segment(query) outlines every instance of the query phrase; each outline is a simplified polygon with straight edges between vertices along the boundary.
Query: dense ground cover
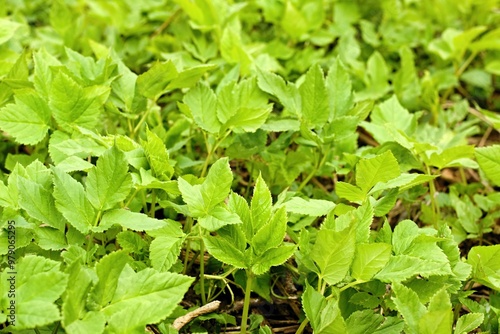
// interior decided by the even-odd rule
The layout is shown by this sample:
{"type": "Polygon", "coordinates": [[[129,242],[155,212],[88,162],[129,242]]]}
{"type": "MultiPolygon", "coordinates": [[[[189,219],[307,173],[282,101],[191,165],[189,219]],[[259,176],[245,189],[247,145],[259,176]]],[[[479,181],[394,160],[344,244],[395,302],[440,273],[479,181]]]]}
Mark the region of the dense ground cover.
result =
{"type": "Polygon", "coordinates": [[[500,311],[500,144],[500,80],[500,8],[496,0],[382,0],[360,1],[306,0],[139,0],[4,0],[0,8],[0,214],[0,321],[2,333],[216,333],[223,332],[284,333],[498,333],[500,311]]]}

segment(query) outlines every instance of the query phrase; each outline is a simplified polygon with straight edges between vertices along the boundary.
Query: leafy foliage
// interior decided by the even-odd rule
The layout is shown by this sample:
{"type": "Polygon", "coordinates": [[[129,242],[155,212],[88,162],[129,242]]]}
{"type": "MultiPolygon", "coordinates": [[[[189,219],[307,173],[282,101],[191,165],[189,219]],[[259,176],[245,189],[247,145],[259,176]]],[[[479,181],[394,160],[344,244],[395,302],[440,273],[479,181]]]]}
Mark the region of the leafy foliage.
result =
{"type": "Polygon", "coordinates": [[[498,332],[500,270],[498,241],[500,212],[499,80],[500,20],[496,1],[345,1],[293,0],[285,1],[163,0],[102,2],[97,0],[55,1],[6,1],[0,8],[0,162],[0,271],[0,332],[143,333],[147,325],[157,332],[222,332],[241,315],[241,332],[270,333],[262,315],[249,315],[251,295],[266,303],[285,299],[292,309],[277,315],[300,320],[296,333],[439,333],[498,332]],[[197,317],[180,329],[174,319],[217,298],[233,306],[243,299],[243,311],[234,306],[197,317]],[[15,319],[9,317],[11,304],[15,306],[15,319]]]}

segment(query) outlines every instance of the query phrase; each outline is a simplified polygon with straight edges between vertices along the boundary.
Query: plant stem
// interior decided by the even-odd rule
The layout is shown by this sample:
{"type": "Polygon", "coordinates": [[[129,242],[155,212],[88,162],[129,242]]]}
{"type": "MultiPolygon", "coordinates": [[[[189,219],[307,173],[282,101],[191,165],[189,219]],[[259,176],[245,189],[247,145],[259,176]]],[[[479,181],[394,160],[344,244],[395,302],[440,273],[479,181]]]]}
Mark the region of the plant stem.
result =
{"type": "Polygon", "coordinates": [[[326,160],[326,155],[325,153],[315,166],[311,172],[301,183],[296,191],[299,192],[302,190],[315,175],[318,170],[322,167],[326,160]]]}
{"type": "Polygon", "coordinates": [[[156,217],[155,216],[156,197],[156,193],[153,189],[152,191],[151,206],[149,216],[152,218],[156,217]]]}
{"type": "MultiPolygon", "coordinates": [[[[202,302],[202,306],[206,304],[205,284],[204,267],[204,251],[205,253],[204,246],[204,242],[202,238],[201,237],[200,239],[200,254],[199,252],[200,258],[200,277],[199,281],[200,285],[200,290],[202,302]]],[[[200,237],[202,236],[202,231],[203,233],[201,226],[198,224],[199,229],[200,237]]]]}
{"type": "MultiPolygon", "coordinates": [[[[187,273],[189,259],[189,255],[191,248],[191,242],[188,237],[186,240],[186,248],[185,252],[184,265],[183,274],[187,273]]],[[[191,231],[193,222],[193,218],[191,217],[187,217],[186,222],[184,226],[184,233],[189,234],[191,231]]]]}
{"type": "Polygon", "coordinates": [[[253,278],[253,273],[249,270],[248,269],[247,274],[246,288],[245,291],[244,304],[242,318],[241,325],[241,329],[240,333],[242,334],[246,334],[247,330],[247,322],[249,309],[250,301],[251,289],[253,278]]]}
{"type": "MultiPolygon", "coordinates": [[[[438,204],[435,197],[436,195],[436,190],[434,182],[434,180],[430,180],[429,183],[430,198],[431,202],[431,207],[433,212],[433,216],[434,226],[437,230],[438,226],[439,214],[439,209],[438,204]]],[[[432,175],[429,166],[426,166],[427,172],[428,175],[432,175]]]]}
{"type": "Polygon", "coordinates": [[[302,334],[302,333],[306,327],[309,323],[309,321],[306,317],[306,319],[304,319],[297,330],[295,334],[302,334]]]}

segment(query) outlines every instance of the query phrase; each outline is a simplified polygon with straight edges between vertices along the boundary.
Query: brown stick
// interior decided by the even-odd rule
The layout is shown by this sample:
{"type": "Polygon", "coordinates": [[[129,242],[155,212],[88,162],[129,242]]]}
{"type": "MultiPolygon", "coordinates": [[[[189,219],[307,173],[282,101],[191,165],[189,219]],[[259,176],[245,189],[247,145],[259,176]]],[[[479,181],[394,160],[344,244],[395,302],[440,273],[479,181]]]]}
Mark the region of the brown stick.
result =
{"type": "Polygon", "coordinates": [[[201,315],[212,312],[218,309],[220,305],[221,301],[213,301],[197,309],[190,312],[185,315],[178,318],[174,321],[173,326],[176,330],[179,330],[188,323],[195,318],[201,315]]]}

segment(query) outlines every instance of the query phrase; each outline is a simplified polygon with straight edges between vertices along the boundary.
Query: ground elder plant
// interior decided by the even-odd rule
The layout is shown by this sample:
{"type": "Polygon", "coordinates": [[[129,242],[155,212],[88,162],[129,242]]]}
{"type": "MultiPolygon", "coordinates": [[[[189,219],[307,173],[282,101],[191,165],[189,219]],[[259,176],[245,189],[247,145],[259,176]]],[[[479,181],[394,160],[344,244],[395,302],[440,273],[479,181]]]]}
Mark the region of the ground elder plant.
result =
{"type": "Polygon", "coordinates": [[[261,1],[190,0],[104,1],[90,0],[4,1],[0,8],[0,333],[213,333],[426,334],[498,333],[500,309],[500,194],[500,80],[500,17],[497,1],[398,0],[362,1],[279,0],[261,1]]]}

